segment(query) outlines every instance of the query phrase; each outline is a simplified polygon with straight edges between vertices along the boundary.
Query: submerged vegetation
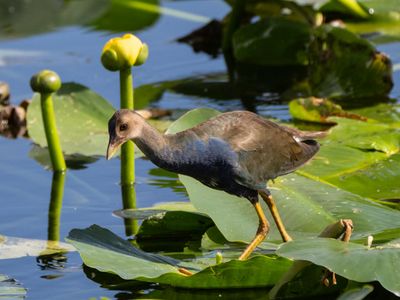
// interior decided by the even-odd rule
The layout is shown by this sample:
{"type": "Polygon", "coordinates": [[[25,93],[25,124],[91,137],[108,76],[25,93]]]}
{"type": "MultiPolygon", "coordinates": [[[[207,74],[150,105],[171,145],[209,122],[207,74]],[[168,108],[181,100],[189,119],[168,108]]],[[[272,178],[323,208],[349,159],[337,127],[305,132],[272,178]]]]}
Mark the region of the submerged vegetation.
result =
{"type": "MultiPolygon", "coordinates": [[[[216,101],[239,99],[243,108],[257,112],[261,103],[272,102],[286,105],[291,117],[277,121],[289,126],[330,131],[315,159],[294,173],[280,177],[269,184],[285,224],[294,241],[281,243],[278,229],[273,225],[268,237],[247,261],[235,260],[257,231],[258,220],[250,202],[207,187],[187,176],[166,174],[173,177],[173,189],[181,191],[184,186],[190,202],[161,203],[150,207],[136,207],[134,159],[143,156],[130,142],[121,150],[121,179],[122,210],[114,213],[124,219],[126,238],[119,237],[99,221],[85,229],[71,229],[67,240],[79,253],[89,278],[110,289],[136,291],[138,287],[150,289],[150,296],[164,298],[175,287],[187,289],[175,292],[184,296],[191,289],[206,290],[204,298],[213,294],[213,290],[225,291],[228,296],[278,299],[327,296],[343,299],[362,299],[366,297],[400,297],[400,225],[400,111],[399,100],[389,98],[393,86],[399,84],[393,77],[393,64],[389,56],[379,51],[374,43],[400,41],[400,11],[395,1],[351,0],[331,1],[296,1],[226,0],[231,10],[222,20],[214,20],[183,37],[176,37],[177,41],[189,44],[197,52],[204,52],[213,59],[223,56],[227,72],[192,75],[139,85],[133,90],[131,67],[144,64],[150,48],[131,33],[111,39],[97,58],[107,70],[120,72],[120,108],[137,109],[156,107],[165,93],[216,101]]],[[[26,126],[33,145],[29,155],[44,167],[59,171],[89,167],[107,153],[108,121],[115,109],[109,101],[82,84],[68,82],[61,84],[57,74],[44,71],[32,77],[31,84],[35,93],[27,109],[26,126]],[[41,77],[50,75],[51,86],[41,77]]],[[[162,8],[158,1],[105,1],[66,1],[63,8],[50,16],[57,26],[77,24],[111,32],[135,31],[153,25],[163,13],[190,19],[191,14],[162,8]]],[[[48,243],[44,252],[36,251],[32,255],[44,260],[55,253],[61,257],[70,250],[70,246],[60,242],[60,219],[66,174],[54,173],[48,221],[48,243]]],[[[188,112],[174,111],[171,116],[148,120],[158,130],[168,133],[180,132],[221,113],[211,108],[197,108],[188,112]]],[[[30,28],[26,17],[30,1],[15,12],[20,18],[5,17],[11,30],[0,34],[1,38],[28,36],[46,31],[46,25],[30,28]]],[[[19,283],[2,274],[0,280],[0,296],[23,297],[28,293],[19,283]]],[[[1,131],[25,123],[14,124],[9,103],[3,102],[1,131]]],[[[8,250],[0,250],[0,258],[10,258],[8,250]]],[[[0,236],[0,245],[6,244],[7,237],[0,236]]],[[[40,12],[28,16],[42,19],[40,12]]],[[[47,1],[51,8],[54,1],[47,1]]]]}

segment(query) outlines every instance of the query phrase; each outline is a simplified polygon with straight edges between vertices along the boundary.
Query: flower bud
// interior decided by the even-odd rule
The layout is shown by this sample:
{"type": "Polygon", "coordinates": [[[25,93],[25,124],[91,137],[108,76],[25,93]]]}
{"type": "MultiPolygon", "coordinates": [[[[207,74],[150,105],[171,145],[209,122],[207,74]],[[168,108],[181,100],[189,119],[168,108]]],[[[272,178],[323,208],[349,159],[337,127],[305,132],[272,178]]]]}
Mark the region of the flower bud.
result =
{"type": "Polygon", "coordinates": [[[61,80],[57,73],[54,72],[50,70],[43,70],[32,76],[30,83],[31,87],[34,92],[43,93],[52,93],[57,91],[61,86],[61,80]]]}
{"type": "Polygon", "coordinates": [[[112,71],[122,70],[137,65],[143,64],[147,58],[148,54],[148,49],[147,45],[142,43],[137,37],[131,34],[126,34],[123,36],[110,39],[104,46],[101,58],[102,63],[105,68],[112,71]]]}

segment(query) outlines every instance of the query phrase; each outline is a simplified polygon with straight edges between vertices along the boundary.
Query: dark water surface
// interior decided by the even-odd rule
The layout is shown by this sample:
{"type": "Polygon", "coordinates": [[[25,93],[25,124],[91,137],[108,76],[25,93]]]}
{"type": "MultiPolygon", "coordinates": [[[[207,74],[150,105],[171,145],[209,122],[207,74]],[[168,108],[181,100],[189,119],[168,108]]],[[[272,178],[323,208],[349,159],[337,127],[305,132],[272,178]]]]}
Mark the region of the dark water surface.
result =
{"type": "MultiPolygon", "coordinates": [[[[71,26],[56,28],[51,32],[18,39],[0,40],[0,80],[10,84],[13,104],[18,104],[20,100],[30,98],[32,94],[29,85],[31,75],[44,68],[52,69],[58,72],[64,82],[73,81],[86,85],[113,103],[116,108],[119,104],[118,75],[105,70],[98,61],[104,43],[113,35],[86,27],[71,26]]],[[[46,240],[49,204],[52,174],[28,156],[33,142],[23,138],[12,140],[0,137],[0,234],[6,236],[46,240]]],[[[81,170],[68,170],[65,187],[60,229],[61,241],[72,228],[83,228],[95,223],[108,228],[122,237],[125,232],[123,221],[111,213],[121,208],[119,180],[119,159],[108,161],[101,157],[98,161],[81,170]]],[[[175,43],[175,39],[201,26],[200,20],[192,20],[161,14],[158,20],[150,27],[135,33],[150,47],[150,57],[144,66],[134,69],[135,86],[158,81],[179,79],[199,75],[225,72],[226,68],[222,58],[212,59],[204,54],[195,54],[187,45],[175,43]]],[[[77,253],[72,252],[65,255],[65,259],[48,263],[37,261],[36,256],[11,259],[0,259],[0,272],[18,280],[28,289],[28,299],[86,299],[103,296],[113,298],[119,291],[111,291],[88,279],[82,269],[82,262],[77,253]]],[[[176,192],[170,187],[159,187],[156,182],[175,182],[177,178],[152,175],[155,167],[148,160],[138,159],[136,163],[137,189],[137,203],[139,207],[148,207],[157,202],[174,201],[188,201],[185,194],[176,192]]],[[[243,109],[240,100],[222,101],[165,93],[161,100],[152,106],[185,110],[201,106],[224,110],[243,109]]],[[[229,11],[224,1],[163,1],[162,6],[192,13],[207,18],[221,18],[229,11]]],[[[288,119],[287,105],[264,105],[259,108],[259,113],[283,119],[288,119]]],[[[379,48],[389,54],[395,64],[400,64],[400,44],[394,43],[379,48]]],[[[396,84],[392,92],[393,97],[400,99],[400,85],[396,84]]],[[[399,83],[399,72],[395,72],[395,82],[399,83]]]]}

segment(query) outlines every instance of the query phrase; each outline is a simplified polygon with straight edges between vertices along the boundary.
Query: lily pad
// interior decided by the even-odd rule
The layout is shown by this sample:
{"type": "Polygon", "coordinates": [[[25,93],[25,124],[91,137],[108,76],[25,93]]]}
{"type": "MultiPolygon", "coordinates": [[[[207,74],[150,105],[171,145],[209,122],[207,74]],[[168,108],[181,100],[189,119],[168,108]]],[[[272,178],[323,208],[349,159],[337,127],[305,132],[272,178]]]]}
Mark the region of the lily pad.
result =
{"type": "Polygon", "coordinates": [[[293,118],[299,120],[311,122],[322,123],[337,124],[327,118],[335,116],[366,121],[366,118],[360,115],[348,112],[342,109],[340,105],[336,104],[329,100],[321,98],[310,97],[308,98],[301,98],[290,101],[289,106],[289,111],[293,118]]]}
{"type": "Polygon", "coordinates": [[[100,30],[115,31],[136,31],[150,26],[156,21],[161,13],[158,0],[135,1],[113,0],[95,0],[85,1],[73,0],[61,5],[51,0],[42,0],[40,7],[32,2],[26,1],[4,0],[2,4],[0,19],[0,25],[9,27],[9,31],[4,31],[0,34],[0,38],[12,38],[28,36],[50,31],[57,27],[77,25],[85,25],[100,30]],[[149,4],[153,7],[152,11],[141,8],[142,2],[144,5],[149,4]],[[8,9],[12,4],[15,9],[11,14],[8,9]],[[130,22],[133,18],[136,22],[130,22]],[[46,6],[46,10],[42,9],[46,6]]]}
{"type": "Polygon", "coordinates": [[[75,229],[71,231],[67,239],[71,243],[77,248],[85,264],[100,271],[115,274],[124,279],[159,283],[178,287],[208,289],[219,288],[243,288],[272,286],[293,263],[289,260],[273,257],[258,256],[246,261],[240,261],[234,260],[214,266],[209,266],[198,272],[195,268],[202,266],[199,264],[182,262],[168,257],[144,252],[134,247],[129,243],[109,231],[93,224],[90,228],[83,230],[75,229]],[[189,276],[185,276],[178,271],[178,267],[190,268],[196,274],[189,276]]]}
{"type": "MultiPolygon", "coordinates": [[[[109,119],[115,111],[111,104],[99,95],[85,87],[81,85],[73,83],[65,83],[59,91],[53,96],[53,100],[57,127],[59,133],[62,149],[65,154],[80,154],[89,156],[94,155],[105,155],[108,139],[107,125],[109,119]]],[[[40,107],[40,98],[39,94],[35,94],[28,108],[27,120],[28,132],[33,141],[42,147],[46,147],[47,143],[44,132],[40,107]]]]}
{"type": "Polygon", "coordinates": [[[5,275],[1,274],[0,275],[0,298],[3,299],[25,299],[27,293],[27,289],[22,286],[19,282],[5,275]]]}
{"type": "Polygon", "coordinates": [[[400,138],[400,126],[396,123],[382,123],[371,120],[371,122],[363,122],[338,118],[330,118],[338,124],[331,129],[330,135],[325,139],[321,141],[322,145],[319,153],[310,163],[297,172],[311,178],[318,177],[331,184],[359,195],[379,200],[386,199],[397,199],[399,194],[398,183],[398,175],[396,171],[399,164],[400,138]]]}
{"type": "Polygon", "coordinates": [[[139,244],[143,249],[143,244],[160,243],[170,243],[173,241],[177,241],[181,245],[182,249],[188,241],[200,240],[203,234],[213,225],[213,221],[209,217],[195,212],[175,211],[169,211],[167,212],[162,212],[151,216],[145,219],[140,227],[136,237],[139,244]]]}
{"type": "Polygon", "coordinates": [[[235,33],[232,40],[233,45],[234,55],[237,60],[241,62],[264,65],[308,65],[307,46],[311,38],[311,28],[307,23],[293,21],[282,18],[268,18],[239,28],[235,33]],[[285,39],[281,38],[285,35],[285,39]]]}
{"type": "Polygon", "coordinates": [[[347,243],[332,239],[315,238],[311,239],[298,240],[283,244],[277,249],[277,254],[284,257],[297,260],[306,260],[325,267],[334,272],[346,278],[360,282],[369,282],[377,280],[381,283],[383,287],[395,294],[396,296],[400,296],[400,273],[396,271],[400,268],[400,243],[394,241],[375,247],[370,248],[359,244],[351,243],[347,243]]]}
{"type": "Polygon", "coordinates": [[[75,248],[68,244],[56,241],[51,241],[31,239],[22,238],[5,236],[0,236],[0,259],[11,259],[29,256],[34,256],[47,255],[72,251],[75,251],[75,248]]]}
{"type": "Polygon", "coordinates": [[[373,97],[385,96],[389,93],[393,85],[391,60],[384,54],[379,52],[367,41],[347,30],[329,25],[324,25],[314,29],[314,38],[310,45],[310,57],[309,80],[313,95],[320,97],[352,98],[373,97]]]}

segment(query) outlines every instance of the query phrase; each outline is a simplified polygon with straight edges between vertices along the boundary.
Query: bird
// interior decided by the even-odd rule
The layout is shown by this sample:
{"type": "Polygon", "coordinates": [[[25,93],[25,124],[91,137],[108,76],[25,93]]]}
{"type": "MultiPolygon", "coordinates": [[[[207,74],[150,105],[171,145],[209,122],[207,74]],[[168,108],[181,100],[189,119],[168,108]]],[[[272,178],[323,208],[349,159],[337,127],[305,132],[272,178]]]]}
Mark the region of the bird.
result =
{"type": "Polygon", "coordinates": [[[174,134],[163,134],[146,122],[144,118],[133,110],[122,109],[115,112],[108,122],[109,141],[106,156],[107,160],[111,158],[122,144],[129,140],[133,141],[144,154],[148,158],[157,166],[166,170],[192,177],[207,186],[248,200],[253,206],[257,214],[259,222],[255,237],[248,245],[238,259],[245,260],[266,237],[271,228],[260,204],[259,196],[266,202],[284,243],[292,240],[283,223],[274,200],[267,186],[267,182],[276,178],[294,171],[306,163],[318,152],[320,145],[315,139],[326,137],[327,131],[301,131],[297,129],[280,125],[249,111],[234,111],[222,113],[191,128],[174,134]]]}

